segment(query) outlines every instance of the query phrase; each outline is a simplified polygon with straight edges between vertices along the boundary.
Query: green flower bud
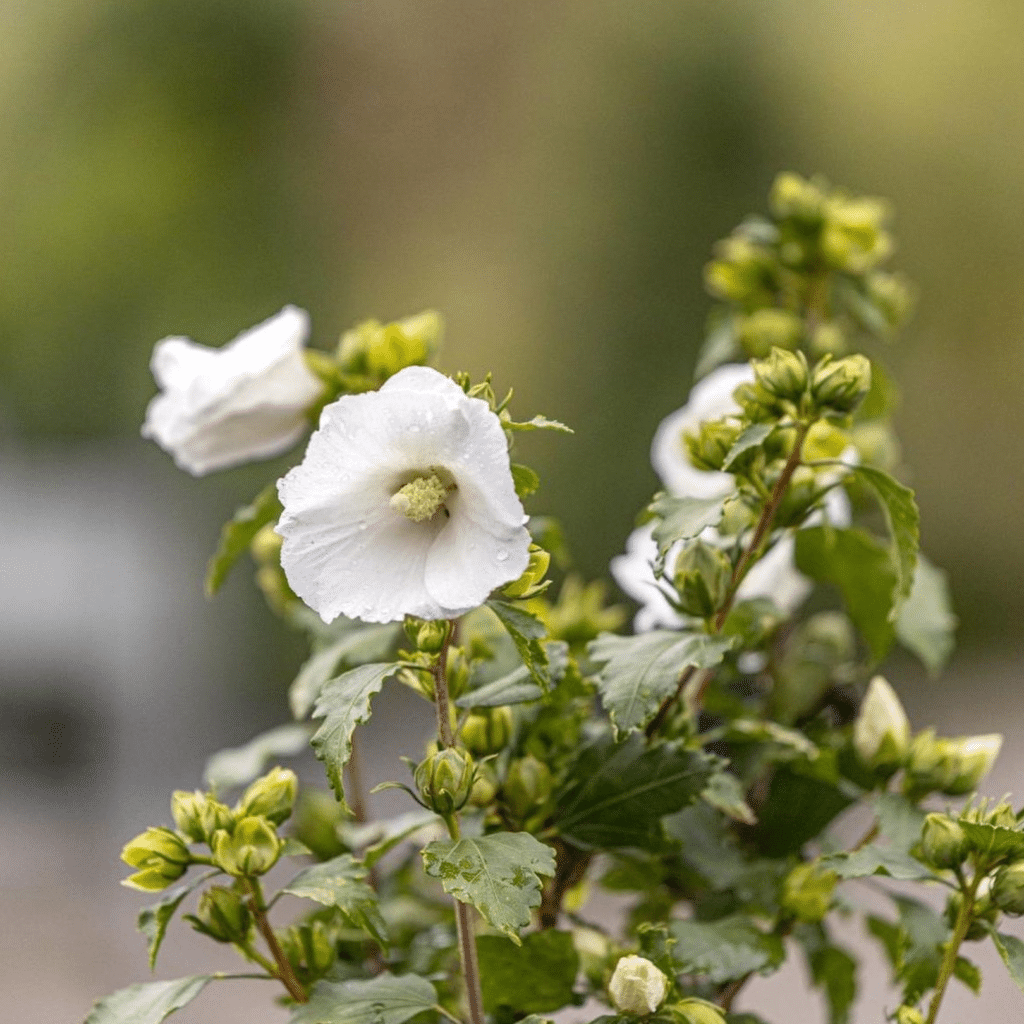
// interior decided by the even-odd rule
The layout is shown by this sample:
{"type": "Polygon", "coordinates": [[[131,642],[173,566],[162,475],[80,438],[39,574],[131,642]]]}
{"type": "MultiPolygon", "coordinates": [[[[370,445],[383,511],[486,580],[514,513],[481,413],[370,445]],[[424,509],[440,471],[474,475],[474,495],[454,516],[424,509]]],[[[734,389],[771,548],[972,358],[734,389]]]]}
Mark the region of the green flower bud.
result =
{"type": "Polygon", "coordinates": [[[470,663],[463,648],[459,647],[449,647],[446,669],[446,678],[450,696],[454,700],[467,691],[470,678],[470,663]]]}
{"type": "Polygon", "coordinates": [[[684,440],[691,462],[696,468],[704,470],[721,470],[726,459],[741,431],[740,425],[724,420],[712,420],[703,422],[697,432],[684,434],[684,440]]]}
{"type": "Polygon", "coordinates": [[[808,368],[803,352],[795,352],[776,347],[772,349],[766,359],[752,361],[756,381],[764,390],[778,399],[798,403],[806,391],[808,380],[808,368]]]}
{"type": "Polygon", "coordinates": [[[214,834],[211,846],[214,860],[219,867],[233,876],[255,876],[264,874],[271,869],[278,859],[283,845],[270,821],[263,817],[255,816],[242,818],[235,826],[233,831],[222,830],[214,834]]]}
{"type": "Polygon", "coordinates": [[[773,215],[780,220],[790,219],[805,224],[815,224],[821,221],[824,210],[825,199],[820,182],[810,181],[792,172],[782,172],[776,176],[769,194],[769,207],[773,215]]]}
{"type": "Polygon", "coordinates": [[[304,786],[300,792],[292,823],[294,837],[311,850],[318,860],[328,860],[345,852],[347,848],[341,841],[338,834],[338,827],[344,816],[341,806],[331,792],[304,786]]]}
{"type": "Polygon", "coordinates": [[[948,741],[952,762],[949,780],[940,788],[943,793],[954,796],[967,794],[977,789],[982,780],[989,774],[1000,751],[1003,739],[1000,734],[989,734],[956,739],[948,741]]]}
{"type": "Polygon", "coordinates": [[[871,681],[853,727],[853,743],[859,757],[865,765],[881,774],[891,774],[897,770],[907,757],[910,748],[911,734],[909,721],[896,693],[883,677],[877,675],[871,681]]]}
{"type": "Polygon", "coordinates": [[[515,817],[520,820],[524,819],[544,804],[552,793],[552,777],[548,767],[531,754],[513,761],[509,768],[502,789],[502,794],[504,802],[515,817]]]}
{"type": "Polygon", "coordinates": [[[940,869],[949,869],[957,867],[965,861],[969,851],[969,846],[966,835],[959,824],[946,815],[938,813],[929,813],[926,817],[922,830],[921,849],[925,861],[933,867],[940,869]]]}
{"type": "Polygon", "coordinates": [[[235,811],[239,817],[254,817],[261,816],[278,826],[290,817],[297,793],[298,784],[296,775],[292,770],[275,767],[266,775],[252,783],[246,790],[235,811]]]}
{"type": "Polygon", "coordinates": [[[925,1019],[922,1013],[917,1009],[910,1006],[904,1005],[899,1007],[896,1013],[896,1020],[897,1024],[924,1024],[925,1019]]]}
{"type": "Polygon", "coordinates": [[[825,356],[816,366],[811,377],[811,390],[812,398],[823,413],[842,414],[852,413],[867,394],[871,385],[871,366],[869,360],[860,353],[836,360],[825,356]]]}
{"type": "Polygon", "coordinates": [[[124,885],[146,891],[158,891],[165,888],[184,874],[191,860],[191,856],[184,842],[172,830],[162,827],[151,827],[125,845],[121,853],[121,859],[130,866],[141,870],[122,881],[124,885]]]}
{"type": "Polygon", "coordinates": [[[828,912],[831,902],[833,892],[837,883],[837,875],[813,862],[798,865],[789,873],[783,884],[781,903],[783,909],[803,923],[812,924],[820,922],[828,912]]]}
{"type": "Polygon", "coordinates": [[[513,722],[511,709],[506,706],[473,711],[465,720],[460,735],[462,742],[471,753],[480,757],[499,752],[508,742],[511,735],[513,722]]]}
{"type": "Polygon", "coordinates": [[[992,903],[1001,911],[1011,916],[1019,916],[1024,915],[1024,862],[1017,862],[1001,867],[995,875],[990,892],[992,903]]]}
{"type": "Polygon", "coordinates": [[[653,1014],[664,1002],[668,991],[668,977],[648,959],[634,955],[627,955],[618,961],[607,989],[612,1003],[619,1012],[637,1015],[653,1014]]]}
{"type": "Polygon", "coordinates": [[[172,794],[171,811],[176,827],[193,842],[208,842],[213,833],[219,829],[230,828],[233,818],[231,810],[208,794],[197,791],[176,791],[172,794]]]}
{"type": "Polygon", "coordinates": [[[473,807],[487,808],[494,800],[497,794],[499,786],[496,773],[491,764],[486,762],[477,765],[476,777],[471,790],[469,802],[473,807]]]}
{"type": "Polygon", "coordinates": [[[795,349],[803,339],[804,325],[800,317],[788,311],[774,308],[762,308],[741,319],[737,331],[738,339],[747,355],[758,357],[767,356],[773,348],[788,350],[795,349]]]}
{"type": "Polygon", "coordinates": [[[843,356],[847,349],[847,343],[842,330],[836,323],[826,322],[816,326],[811,335],[809,348],[812,356],[820,358],[825,355],[836,357],[843,356]]]}
{"type": "Polygon", "coordinates": [[[719,1008],[712,1003],[699,999],[690,998],[682,1001],[670,1007],[669,1011],[673,1019],[681,1024],[726,1024],[726,1019],[719,1008]]]}
{"type": "Polygon", "coordinates": [[[744,238],[734,235],[720,241],[716,247],[716,258],[705,267],[705,284],[715,297],[749,305],[768,304],[772,301],[776,288],[777,268],[771,254],[744,238]]]}
{"type": "Polygon", "coordinates": [[[909,796],[919,797],[942,789],[950,780],[950,757],[948,741],[936,737],[934,730],[929,728],[922,731],[913,737],[905,767],[905,789],[909,796]]]}
{"type": "Polygon", "coordinates": [[[881,200],[869,197],[851,198],[835,196],[827,200],[825,222],[821,237],[822,255],[831,266],[849,273],[860,274],[872,269],[885,259],[892,251],[892,240],[884,228],[888,215],[887,205],[881,200]]]}
{"type": "Polygon", "coordinates": [[[702,618],[709,618],[723,605],[727,597],[732,571],[731,561],[725,552],[700,540],[693,540],[679,554],[674,568],[673,583],[679,598],[679,606],[684,613],[702,618]]]}
{"type": "Polygon", "coordinates": [[[504,596],[515,599],[524,599],[535,595],[543,591],[546,587],[543,582],[550,565],[551,557],[547,551],[535,544],[531,544],[529,550],[529,560],[527,568],[519,578],[506,585],[501,591],[504,596]]]}
{"type": "Polygon", "coordinates": [[[434,620],[425,620],[410,616],[407,616],[404,622],[404,630],[410,641],[419,651],[430,654],[440,653],[448,639],[451,629],[451,623],[447,620],[442,619],[434,620]]]}
{"type": "Polygon", "coordinates": [[[466,804],[472,791],[475,774],[473,761],[468,753],[457,748],[445,748],[427,757],[416,769],[414,779],[424,804],[442,816],[446,816],[458,810],[466,804]]]}
{"type": "Polygon", "coordinates": [[[441,319],[436,312],[429,310],[421,314],[383,325],[375,320],[364,321],[345,333],[340,341],[338,359],[344,369],[352,373],[365,373],[381,379],[387,378],[407,366],[425,364],[437,350],[442,328],[441,319]]]}
{"type": "Polygon", "coordinates": [[[243,943],[248,939],[252,926],[252,916],[241,895],[235,890],[219,886],[213,886],[202,894],[199,900],[196,915],[187,918],[195,930],[219,942],[228,943],[243,943]]]}
{"type": "Polygon", "coordinates": [[[250,544],[250,552],[254,560],[262,565],[280,565],[280,553],[284,538],[275,532],[275,523],[269,523],[258,531],[250,544]]]}
{"type": "Polygon", "coordinates": [[[753,422],[763,422],[778,419],[778,403],[774,396],[770,394],[756,383],[742,383],[733,392],[733,399],[741,408],[745,417],[753,422]]]}

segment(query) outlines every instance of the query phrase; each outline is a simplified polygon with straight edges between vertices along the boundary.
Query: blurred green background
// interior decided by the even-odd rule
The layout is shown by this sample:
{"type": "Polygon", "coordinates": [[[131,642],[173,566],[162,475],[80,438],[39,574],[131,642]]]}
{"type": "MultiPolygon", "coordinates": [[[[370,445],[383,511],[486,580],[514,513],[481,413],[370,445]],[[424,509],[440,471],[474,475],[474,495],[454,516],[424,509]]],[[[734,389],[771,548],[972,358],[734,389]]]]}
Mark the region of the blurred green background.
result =
{"type": "MultiPolygon", "coordinates": [[[[712,244],[749,211],[763,209],[773,174],[787,167],[893,200],[901,249],[895,262],[920,286],[919,311],[901,344],[886,355],[905,391],[898,423],[922,509],[925,547],[952,574],[965,644],[1014,645],[1023,602],[1024,547],[1015,530],[1022,509],[1020,392],[1024,374],[1024,65],[1019,56],[1024,8],[1016,2],[858,3],[563,0],[539,3],[283,0],[136,0],[48,3],[8,0],[0,17],[6,43],[0,61],[0,238],[0,440],[21,449],[115,438],[141,451],[137,430],[154,389],[146,367],[154,341],[174,332],[217,346],[291,301],[312,311],[316,344],[327,346],[360,317],[392,318],[434,305],[448,320],[443,369],[493,370],[499,387],[515,384],[520,413],[542,412],[573,424],[576,437],[530,436],[525,450],[546,481],[532,508],[563,517],[581,568],[600,575],[656,483],[646,455],[654,427],[686,396],[707,307],[700,276],[712,244]]],[[[266,472],[262,467],[179,484],[182,503],[210,503],[210,533],[266,472]]],[[[175,475],[169,459],[150,445],[143,458],[175,475]]]]}

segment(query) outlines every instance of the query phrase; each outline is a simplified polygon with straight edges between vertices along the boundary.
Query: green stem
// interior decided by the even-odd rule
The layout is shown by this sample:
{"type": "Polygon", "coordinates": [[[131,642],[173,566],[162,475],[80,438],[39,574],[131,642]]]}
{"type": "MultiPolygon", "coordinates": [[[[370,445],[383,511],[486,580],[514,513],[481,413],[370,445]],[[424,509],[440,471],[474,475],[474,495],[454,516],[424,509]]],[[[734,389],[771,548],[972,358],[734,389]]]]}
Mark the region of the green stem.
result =
{"type": "Polygon", "coordinates": [[[940,1007],[949,981],[954,973],[960,947],[965,939],[972,922],[974,905],[977,891],[983,876],[979,869],[970,884],[961,887],[963,901],[955,925],[953,933],[946,947],[946,951],[940,967],[934,995],[930,1004],[925,1024],[935,1024],[940,1007]]]}
{"type": "Polygon", "coordinates": [[[304,1003],[308,1001],[308,995],[296,977],[290,963],[282,950],[267,916],[267,908],[259,880],[253,877],[245,877],[243,881],[249,892],[248,906],[254,918],[258,930],[266,942],[274,960],[273,973],[279,979],[295,1002],[304,1003]]]}

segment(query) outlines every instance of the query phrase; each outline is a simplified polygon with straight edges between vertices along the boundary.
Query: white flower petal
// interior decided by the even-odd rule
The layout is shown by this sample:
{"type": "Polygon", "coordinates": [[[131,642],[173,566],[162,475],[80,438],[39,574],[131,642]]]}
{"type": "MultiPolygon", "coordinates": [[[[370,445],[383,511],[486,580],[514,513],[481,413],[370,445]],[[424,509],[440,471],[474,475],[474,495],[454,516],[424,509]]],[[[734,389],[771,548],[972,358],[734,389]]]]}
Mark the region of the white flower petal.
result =
{"type": "MultiPolygon", "coordinates": [[[[634,529],[627,539],[625,554],[613,557],[610,563],[611,574],[621,589],[641,606],[634,620],[635,632],[644,632],[657,628],[678,628],[686,622],[685,618],[673,608],[655,577],[653,565],[657,556],[657,545],[652,536],[654,524],[650,523],[634,529]]],[[[668,557],[669,565],[675,556],[675,551],[670,550],[668,557]]]]}
{"type": "Polygon", "coordinates": [[[792,534],[781,537],[763,557],[750,568],[737,591],[737,600],[752,600],[758,598],[769,598],[783,613],[790,613],[800,606],[812,590],[812,583],[796,569],[794,563],[795,542],[792,534]]]}

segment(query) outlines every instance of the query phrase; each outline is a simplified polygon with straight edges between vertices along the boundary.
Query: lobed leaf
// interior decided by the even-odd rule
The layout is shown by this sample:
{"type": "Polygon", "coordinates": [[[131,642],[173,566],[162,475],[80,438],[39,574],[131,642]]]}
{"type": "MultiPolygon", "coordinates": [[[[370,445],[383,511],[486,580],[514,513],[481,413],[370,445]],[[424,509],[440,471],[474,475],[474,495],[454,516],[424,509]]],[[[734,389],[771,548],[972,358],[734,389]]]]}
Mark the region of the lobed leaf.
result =
{"type": "Polygon", "coordinates": [[[528,466],[513,463],[510,467],[516,494],[520,499],[524,498],[537,491],[540,485],[540,479],[537,473],[528,466]]]}
{"type": "Polygon", "coordinates": [[[781,938],[762,932],[746,917],[735,915],[711,922],[688,920],[672,921],[670,931],[676,942],[672,949],[673,957],[681,972],[700,975],[714,984],[723,984],[754,972],[771,973],[783,962],[785,954],[781,938]]]}
{"type": "Polygon", "coordinates": [[[723,471],[728,471],[738,458],[746,452],[762,444],[773,431],[777,428],[778,424],[773,422],[753,423],[746,427],[731,447],[722,466],[723,471]]]}
{"type": "Polygon", "coordinates": [[[649,510],[659,521],[651,534],[658,545],[658,557],[662,559],[676,541],[694,538],[709,526],[715,526],[721,521],[724,505],[728,496],[715,498],[677,497],[661,492],[651,503],[649,510]]]}
{"type": "Polygon", "coordinates": [[[463,903],[473,905],[491,926],[502,932],[519,945],[518,930],[530,923],[531,910],[539,905],[541,898],[541,875],[554,876],[555,856],[553,849],[525,832],[498,832],[478,837],[438,840],[427,845],[422,852],[426,873],[440,880],[445,891],[463,903]]]}
{"type": "Polygon", "coordinates": [[[262,490],[251,503],[238,509],[230,521],[223,526],[217,549],[208,564],[205,582],[205,593],[211,598],[220,589],[234,565],[248,547],[257,534],[264,526],[278,518],[282,510],[275,482],[262,490]]]}
{"type": "Polygon", "coordinates": [[[314,987],[308,1002],[295,1009],[289,1024],[401,1024],[419,1014],[432,1009],[437,1003],[437,994],[432,984],[424,978],[412,974],[401,976],[383,974],[368,980],[352,980],[339,983],[320,980],[314,987]]]}
{"type": "Polygon", "coordinates": [[[195,975],[171,981],[163,981],[132,985],[117,991],[97,1001],[86,1018],[84,1024],[159,1024],[175,1011],[189,1004],[213,978],[209,975],[195,975]]]}
{"type": "Polygon", "coordinates": [[[543,623],[534,615],[521,607],[495,599],[486,602],[487,607],[496,615],[510,636],[522,660],[534,682],[547,692],[552,683],[547,651],[541,642],[547,635],[543,623]]]}

